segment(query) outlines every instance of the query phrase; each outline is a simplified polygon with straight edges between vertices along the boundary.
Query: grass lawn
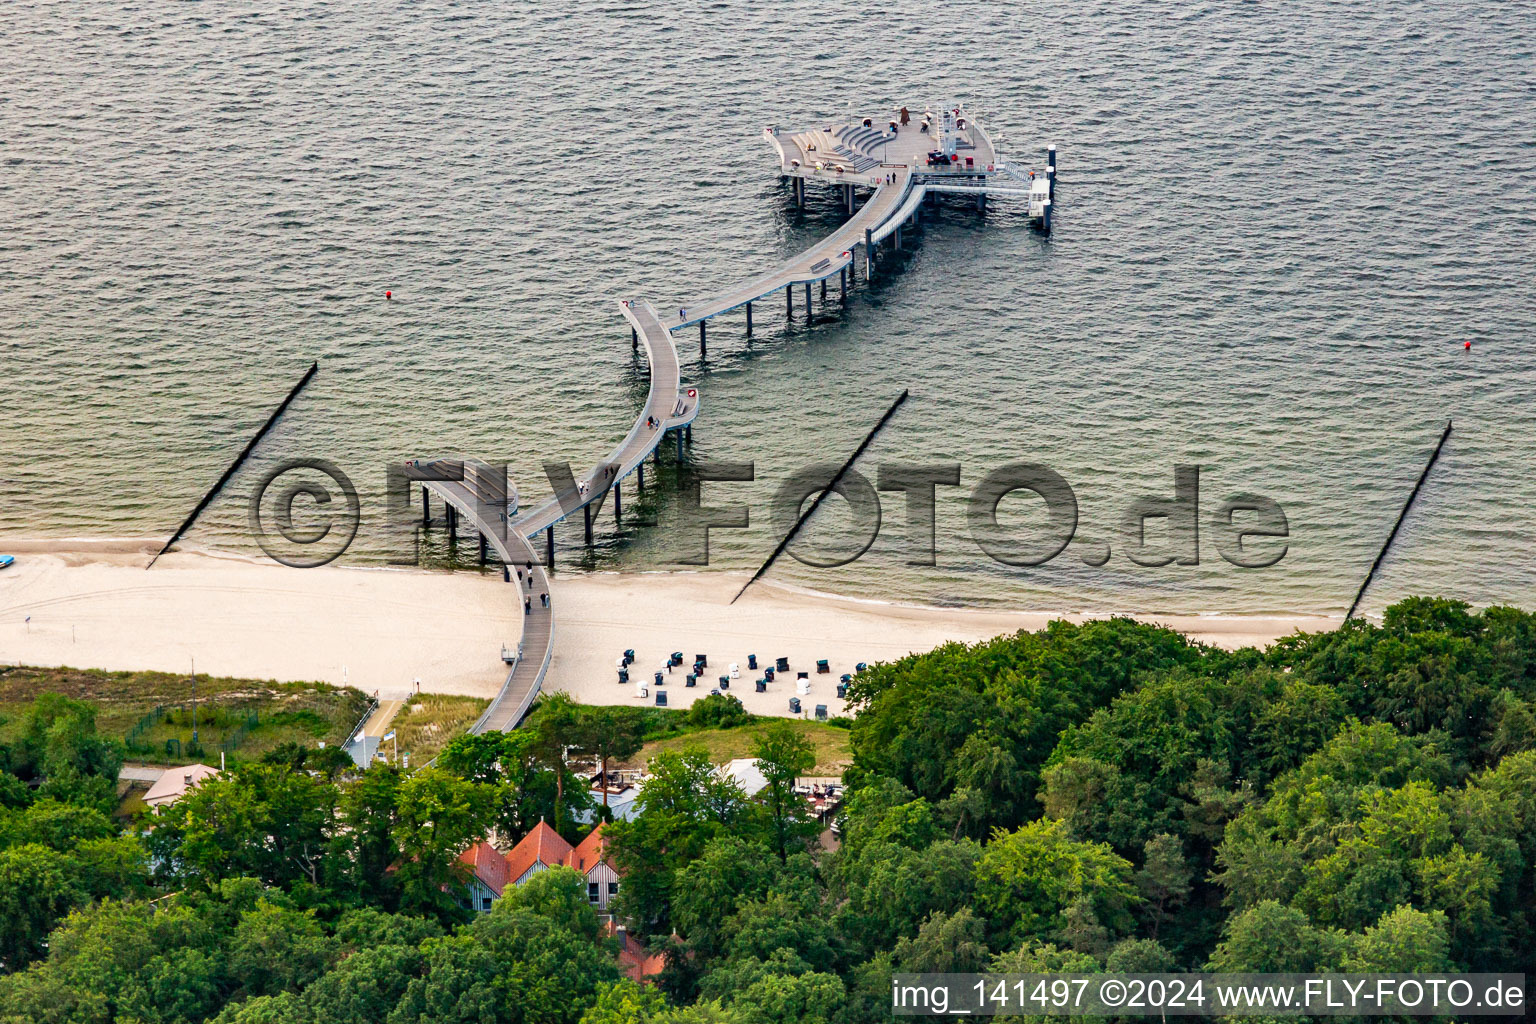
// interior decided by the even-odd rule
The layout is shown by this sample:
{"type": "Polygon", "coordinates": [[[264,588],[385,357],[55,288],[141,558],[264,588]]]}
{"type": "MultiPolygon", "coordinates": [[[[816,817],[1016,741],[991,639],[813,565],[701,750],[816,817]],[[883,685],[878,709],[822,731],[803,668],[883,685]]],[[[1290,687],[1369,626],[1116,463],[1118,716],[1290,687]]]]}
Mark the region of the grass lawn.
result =
{"type": "Polygon", "coordinates": [[[488,704],[488,700],[468,696],[437,694],[419,694],[411,697],[395,716],[390,727],[397,732],[396,741],[381,745],[380,752],[389,756],[396,742],[401,753],[409,753],[411,766],[423,765],[437,754],[448,741],[460,734],[477,720],[488,704]]]}
{"type": "Polygon", "coordinates": [[[220,742],[246,724],[253,711],[257,722],[230,757],[252,760],[281,743],[293,740],[310,746],[322,741],[330,745],[343,743],[367,706],[367,697],[358,689],[321,683],[286,683],[197,675],[198,734],[204,752],[198,757],[188,752],[191,738],[191,684],[188,675],[157,672],[112,672],[66,668],[0,667],[0,738],[8,737],[19,725],[33,699],[42,692],[54,692],[92,704],[96,708],[98,733],[121,739],[150,711],[165,706],[166,713],[144,730],[136,747],[127,751],[128,758],[163,763],[187,763],[201,759],[217,765],[220,742]],[[181,754],[166,750],[166,740],[180,740],[181,754]]]}
{"type": "MultiPolygon", "coordinates": [[[[695,745],[702,745],[708,750],[712,761],[722,763],[737,758],[751,757],[758,737],[775,719],[760,719],[744,725],[726,729],[707,729],[670,736],[647,743],[631,761],[619,767],[643,767],[650,758],[663,751],[678,750],[695,745]]],[[[814,721],[787,719],[810,740],[816,750],[817,764],[812,772],[817,775],[838,775],[852,761],[849,730],[814,721]]]]}

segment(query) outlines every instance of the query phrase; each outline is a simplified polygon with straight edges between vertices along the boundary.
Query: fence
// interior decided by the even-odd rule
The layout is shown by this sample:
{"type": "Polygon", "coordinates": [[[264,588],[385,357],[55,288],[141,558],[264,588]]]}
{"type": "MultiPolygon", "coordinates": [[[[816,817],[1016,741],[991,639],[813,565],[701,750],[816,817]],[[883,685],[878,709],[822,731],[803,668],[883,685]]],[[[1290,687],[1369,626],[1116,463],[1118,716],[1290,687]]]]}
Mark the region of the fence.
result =
{"type": "Polygon", "coordinates": [[[235,731],[228,735],[220,745],[221,754],[230,754],[247,738],[251,731],[260,726],[258,712],[253,709],[242,723],[235,731]]]}
{"type": "Polygon", "coordinates": [[[145,734],[167,716],[172,711],[185,709],[185,704],[173,704],[156,706],[127,731],[124,738],[125,746],[130,750],[147,752],[150,748],[142,742],[145,734]]]}
{"type": "MultiPolygon", "coordinates": [[[[146,735],[173,712],[185,711],[189,706],[185,703],[158,705],[148,712],[124,734],[124,743],[127,750],[150,755],[154,751],[145,740],[146,735]]],[[[243,721],[220,742],[218,748],[225,756],[233,753],[260,724],[258,712],[254,709],[247,712],[243,721]]],[[[179,737],[172,737],[165,740],[165,757],[181,759],[183,746],[179,737]]],[[[213,716],[220,717],[233,712],[211,705],[208,709],[213,716]]],[[[196,756],[195,749],[188,744],[188,756],[196,756]]]]}

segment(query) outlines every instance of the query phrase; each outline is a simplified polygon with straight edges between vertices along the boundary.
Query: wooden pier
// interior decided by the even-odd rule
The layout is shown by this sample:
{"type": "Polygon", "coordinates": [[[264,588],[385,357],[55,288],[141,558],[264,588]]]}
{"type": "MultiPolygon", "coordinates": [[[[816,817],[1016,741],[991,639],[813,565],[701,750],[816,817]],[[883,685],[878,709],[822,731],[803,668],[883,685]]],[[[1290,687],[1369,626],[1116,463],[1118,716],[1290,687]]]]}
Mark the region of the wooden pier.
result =
{"type": "MultiPolygon", "coordinates": [[[[549,578],[555,556],[554,526],[578,512],[583,516],[586,543],[593,543],[593,519],[612,490],[617,518],[624,480],[634,475],[637,490],[644,487],[644,465],[671,433],[682,459],[682,443],[699,411],[698,390],[681,384],[679,355],[672,334],[697,324],[702,357],[710,319],[745,306],[747,335],[752,332],[752,304],[783,289],[788,314],[793,315],[796,287],[804,288],[804,307],[810,312],[812,284],[820,284],[824,302],[829,278],[838,277],[840,298],[854,285],[861,257],[868,278],[878,244],[920,218],[924,201],[931,193],[976,194],[979,207],[987,194],[1030,197],[1031,178],[1003,164],[989,135],[957,106],[946,105],[903,122],[901,117],[792,133],[770,128],[763,132],[778,153],[780,173],[803,206],[807,180],[839,187],[849,218],[826,238],[780,265],[722,293],[679,306],[677,315],[662,316],[644,299],[619,302],[636,350],[643,344],[650,369],[649,395],[631,430],[612,452],[585,474],[557,484],[556,494],[525,512],[518,512],[516,492],[504,475],[478,464],[465,462],[461,479],[439,479],[442,462],[409,464],[406,473],[423,484],[424,523],[430,523],[429,492],[445,504],[450,529],[462,516],[479,536],[482,558],[493,548],[508,582],[517,582],[524,613],[521,637],[516,649],[502,651],[509,668],[503,687],[471,732],[515,729],[539,692],[553,652],[554,620],[549,578]],[[870,191],[862,207],[856,204],[856,189],[870,191]],[[543,540],[543,561],[535,551],[543,540]]],[[[1054,189],[1054,146],[1048,155],[1051,184],[1054,189]]]]}

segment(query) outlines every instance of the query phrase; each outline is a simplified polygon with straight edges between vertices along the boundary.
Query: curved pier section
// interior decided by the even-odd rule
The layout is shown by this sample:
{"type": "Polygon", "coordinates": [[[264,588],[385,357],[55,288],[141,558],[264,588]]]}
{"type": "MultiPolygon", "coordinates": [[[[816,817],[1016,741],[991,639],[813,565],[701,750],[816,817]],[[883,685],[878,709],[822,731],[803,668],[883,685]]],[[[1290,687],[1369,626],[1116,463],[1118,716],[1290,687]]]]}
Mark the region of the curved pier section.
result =
{"type": "Polygon", "coordinates": [[[504,467],[495,467],[472,460],[444,458],[431,460],[415,460],[404,465],[404,473],[408,479],[420,481],[454,510],[453,520],[460,514],[474,521],[508,523],[517,512],[518,495],[515,487],[508,478],[504,467]]]}
{"type": "MultiPolygon", "coordinates": [[[[404,474],[444,502],[448,529],[456,534],[460,516],[474,526],[481,543],[482,562],[488,546],[494,549],[508,581],[517,580],[524,613],[521,635],[515,649],[503,645],[502,658],[509,665],[508,674],[496,698],[470,731],[474,732],[512,728],[521,720],[539,690],[552,653],[553,613],[547,575],[525,537],[509,526],[517,509],[517,493],[506,478],[505,468],[457,460],[436,460],[407,463],[404,474]]],[[[424,523],[431,522],[424,492],[424,523]]]]}
{"type": "Polygon", "coordinates": [[[408,463],[405,473],[445,503],[449,528],[455,530],[458,517],[464,517],[501,558],[507,582],[517,581],[524,613],[522,634],[515,650],[503,647],[503,660],[511,666],[498,695],[470,731],[477,733],[515,728],[539,693],[552,656],[554,621],[547,566],[541,563],[529,541],[544,532],[547,541],[546,562],[553,563],[553,526],[580,510],[590,542],[594,504],[599,509],[610,488],[616,491],[627,476],[643,472],[644,459],[653,454],[669,432],[687,431],[699,412],[699,390],[680,386],[679,358],[671,337],[652,306],[643,300],[619,303],[632,328],[637,345],[644,343],[651,372],[648,398],[632,429],[607,459],[523,515],[516,515],[517,495],[502,473],[479,464],[442,460],[408,463]]]}
{"type": "Polygon", "coordinates": [[[909,191],[906,200],[880,227],[873,230],[870,237],[871,242],[877,244],[896,232],[916,215],[929,190],[927,184],[914,184],[909,191]]]}
{"type": "Polygon", "coordinates": [[[905,166],[891,166],[878,169],[893,180],[874,184],[874,193],[855,214],[828,237],[769,273],[752,279],[722,294],[704,299],[683,307],[683,316],[669,318],[667,328],[676,331],[737,308],[794,285],[813,283],[836,276],[852,263],[854,249],[867,240],[865,232],[880,227],[901,204],[911,181],[912,170],[905,166]]]}
{"type": "MultiPolygon", "coordinates": [[[[554,562],[554,525],[578,511],[583,514],[587,544],[592,542],[593,514],[612,490],[618,517],[622,481],[634,473],[643,488],[645,458],[654,454],[670,432],[677,438],[678,455],[699,409],[698,389],[682,385],[673,332],[697,323],[703,348],[707,319],[746,305],[748,334],[751,330],[751,303],[784,288],[792,311],[794,286],[805,285],[807,306],[812,285],[837,276],[845,292],[854,279],[856,251],[863,244],[867,276],[877,244],[894,233],[899,247],[901,227],[920,217],[923,201],[932,191],[975,194],[980,207],[988,193],[1028,197],[1032,216],[1038,203],[1044,206],[1043,227],[1048,234],[1055,183],[1055,146],[1048,149],[1046,171],[1039,181],[1003,164],[990,137],[956,105],[947,104],[914,116],[905,107],[891,119],[784,134],[774,127],[763,132],[778,153],[780,174],[792,182],[797,203],[803,204],[806,179],[840,185],[850,218],[825,239],[772,270],[720,294],[680,308],[677,316],[662,316],[644,300],[621,301],[620,310],[630,324],[633,347],[645,346],[650,376],[647,400],[631,430],[609,456],[579,479],[565,470],[553,496],[519,515],[516,492],[501,469],[455,459],[407,463],[406,476],[423,484],[424,525],[430,523],[428,491],[444,502],[451,531],[461,515],[479,532],[481,559],[494,547],[508,582],[517,581],[524,614],[522,634],[515,650],[504,647],[501,657],[511,667],[500,691],[471,732],[516,728],[540,690],[552,656],[553,612],[548,573],[554,562]],[[855,209],[855,186],[874,189],[863,207],[855,209]],[[546,548],[542,565],[533,544],[542,532],[546,548]]],[[[550,467],[551,476],[560,476],[564,467],[550,467]]]]}
{"type": "Polygon", "coordinates": [[[517,519],[514,526],[530,539],[575,512],[601,501],[608,489],[639,468],[646,457],[658,447],[667,432],[689,426],[698,413],[697,389],[680,388],[680,366],[676,347],[651,304],[642,300],[620,302],[621,313],[628,319],[638,341],[644,343],[650,368],[650,384],[646,404],[628,435],[610,455],[579,480],[573,480],[574,487],[552,497],[517,519]]]}

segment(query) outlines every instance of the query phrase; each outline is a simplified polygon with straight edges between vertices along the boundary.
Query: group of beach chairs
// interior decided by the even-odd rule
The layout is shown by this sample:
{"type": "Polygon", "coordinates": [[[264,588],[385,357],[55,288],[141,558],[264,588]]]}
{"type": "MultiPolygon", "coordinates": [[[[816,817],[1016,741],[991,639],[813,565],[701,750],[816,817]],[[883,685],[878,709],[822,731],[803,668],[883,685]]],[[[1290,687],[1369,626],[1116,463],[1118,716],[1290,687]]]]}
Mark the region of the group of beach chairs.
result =
{"type": "MultiPolygon", "coordinates": [[[[650,686],[655,686],[654,702],[657,707],[668,707],[666,679],[673,668],[683,665],[685,660],[683,652],[677,651],[668,656],[654,673],[652,685],[642,680],[635,683],[637,700],[651,697],[650,686]]],[[[761,666],[761,675],[754,683],[756,693],[767,693],[768,685],[781,675],[788,675],[792,670],[787,656],[776,657],[774,664],[761,666]]],[[[810,694],[810,671],[797,671],[795,681],[797,695],[788,699],[791,714],[802,714],[802,699],[810,694]]],[[[684,688],[697,687],[708,671],[708,660],[706,654],[696,654],[690,672],[685,675],[684,688]]],[[[741,666],[733,661],[710,689],[711,694],[729,692],[733,680],[741,677],[741,666]]],[[[626,649],[616,663],[619,685],[630,683],[630,668],[634,663],[636,655],[634,649],[626,649]]],[[[839,699],[845,698],[854,674],[843,673],[835,689],[839,699]]],[[[828,658],[816,661],[815,674],[830,674],[831,670],[828,658]]],[[[757,654],[748,654],[747,669],[750,673],[760,671],[757,654]]],[[[819,720],[826,720],[828,716],[826,704],[816,704],[813,715],[819,720]]],[[[863,672],[867,666],[861,662],[856,665],[855,672],[863,672]]]]}

